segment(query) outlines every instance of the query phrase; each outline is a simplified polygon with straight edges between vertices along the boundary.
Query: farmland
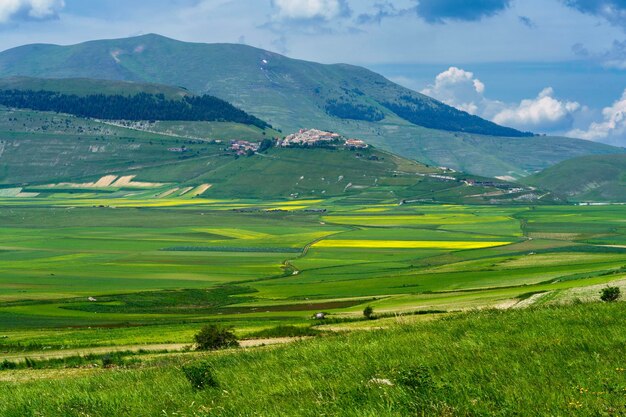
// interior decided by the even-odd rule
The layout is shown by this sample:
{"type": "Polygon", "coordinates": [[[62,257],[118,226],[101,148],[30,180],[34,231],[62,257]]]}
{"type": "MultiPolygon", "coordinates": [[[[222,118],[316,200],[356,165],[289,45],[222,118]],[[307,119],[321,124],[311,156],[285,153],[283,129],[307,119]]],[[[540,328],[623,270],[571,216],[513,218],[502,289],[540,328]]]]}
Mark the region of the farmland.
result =
{"type": "Polygon", "coordinates": [[[37,198],[3,198],[0,210],[0,347],[6,352],[35,352],[41,349],[59,349],[146,344],[190,343],[193,332],[204,322],[219,322],[232,326],[241,337],[279,325],[310,326],[312,313],[323,311],[335,318],[358,319],[367,304],[380,313],[450,312],[481,307],[511,307],[528,304],[551,304],[584,297],[611,282],[623,283],[626,272],[626,206],[536,206],[402,205],[382,200],[358,203],[347,197],[309,200],[271,201],[171,197],[113,198],[91,193],[67,194],[60,192],[37,198]]]}

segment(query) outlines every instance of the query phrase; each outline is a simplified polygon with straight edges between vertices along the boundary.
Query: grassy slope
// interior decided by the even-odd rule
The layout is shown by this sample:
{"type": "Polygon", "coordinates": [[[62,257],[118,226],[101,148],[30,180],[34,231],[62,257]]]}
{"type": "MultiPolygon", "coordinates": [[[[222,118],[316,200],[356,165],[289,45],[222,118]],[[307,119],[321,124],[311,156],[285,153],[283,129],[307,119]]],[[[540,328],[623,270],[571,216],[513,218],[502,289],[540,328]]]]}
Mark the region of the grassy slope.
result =
{"type": "Polygon", "coordinates": [[[324,197],[376,193],[375,200],[390,199],[395,202],[407,197],[448,202],[489,202],[491,198],[469,197],[495,190],[488,187],[468,187],[459,181],[441,181],[423,176],[442,172],[437,169],[371,148],[360,151],[313,149],[273,149],[262,155],[238,158],[227,150],[229,139],[259,140],[280,135],[277,131],[230,123],[162,122],[142,125],[140,130],[112,125],[70,116],[30,111],[0,110],[0,184],[7,186],[37,185],[64,182],[82,183],[94,181],[107,174],[136,175],[137,180],[186,186],[213,184],[206,196],[226,198],[285,198],[297,193],[299,197],[324,197]],[[180,148],[183,144],[187,149],[186,153],[171,152],[169,148],[180,148]],[[205,139],[223,139],[222,143],[209,143],[205,139]]]}
{"type": "Polygon", "coordinates": [[[447,319],[397,326],[387,330],[363,332],[306,341],[283,347],[217,354],[183,354],[150,360],[128,369],[72,369],[41,371],[7,371],[0,373],[0,414],[7,417],[44,415],[51,416],[143,416],[166,415],[206,416],[360,416],[483,416],[492,415],[617,416],[625,414],[626,366],[623,354],[626,338],[620,318],[626,314],[626,302],[611,305],[589,304],[532,310],[475,312],[453,316],[447,319]],[[196,392],[185,379],[179,366],[207,358],[220,386],[196,392]],[[375,378],[386,380],[393,386],[371,380],[375,378]]]}
{"type": "Polygon", "coordinates": [[[626,154],[615,155],[592,156],[577,158],[560,163],[524,180],[525,183],[547,189],[566,196],[570,199],[576,201],[601,201],[626,202],[626,154]]]}
{"type": "MultiPolygon", "coordinates": [[[[419,173],[437,173],[438,170],[372,149],[363,151],[315,149],[278,149],[274,148],[262,155],[236,158],[230,155],[200,160],[180,167],[179,173],[195,183],[209,183],[214,185],[206,195],[213,197],[264,198],[286,197],[297,193],[299,197],[324,197],[359,193],[389,182],[400,174],[397,190],[423,181],[419,173]],[[379,160],[369,160],[374,156],[379,160]]],[[[141,180],[154,181],[158,178],[168,178],[163,169],[141,170],[137,178],[141,180]]],[[[394,194],[390,194],[388,198],[394,198],[394,194]]]]}
{"type": "Polygon", "coordinates": [[[325,65],[290,59],[280,55],[242,45],[184,43],[154,35],[107,41],[96,41],[68,47],[45,45],[30,45],[0,53],[0,76],[20,75],[54,77],[83,77],[152,82],[185,87],[195,92],[205,92],[220,97],[286,131],[307,127],[329,129],[361,137],[383,148],[413,159],[488,176],[507,175],[522,176],[569,158],[589,154],[619,152],[616,148],[586,141],[558,138],[498,138],[447,132],[417,127],[380,106],[379,102],[392,101],[403,95],[409,95],[429,106],[441,106],[438,102],[399,86],[365,69],[347,65],[325,65]],[[326,100],[347,96],[359,104],[376,107],[387,117],[379,122],[345,120],[329,116],[324,109],[326,100]]]}
{"type": "MultiPolygon", "coordinates": [[[[23,110],[13,111],[0,108],[0,184],[24,184],[91,180],[110,173],[131,174],[136,170],[154,166],[166,169],[170,165],[178,165],[190,159],[223,154],[223,149],[230,139],[241,139],[260,140],[267,136],[274,136],[278,133],[270,129],[264,131],[258,128],[230,123],[176,123],[164,122],[154,126],[155,133],[124,128],[71,116],[23,110]],[[223,139],[226,143],[218,146],[202,142],[191,143],[189,138],[223,139]],[[175,148],[186,145],[189,151],[184,154],[168,151],[169,148],[175,148]]],[[[173,177],[167,181],[180,182],[186,179],[173,177]]]]}
{"type": "Polygon", "coordinates": [[[163,94],[169,99],[178,99],[182,97],[192,95],[190,92],[182,88],[178,88],[164,85],[126,81],[102,80],[84,78],[66,79],[52,79],[25,77],[9,77],[0,79],[0,89],[5,90],[12,90],[53,91],[72,95],[84,96],[92,94],[117,95],[134,95],[140,93],[155,94],[163,94]]]}

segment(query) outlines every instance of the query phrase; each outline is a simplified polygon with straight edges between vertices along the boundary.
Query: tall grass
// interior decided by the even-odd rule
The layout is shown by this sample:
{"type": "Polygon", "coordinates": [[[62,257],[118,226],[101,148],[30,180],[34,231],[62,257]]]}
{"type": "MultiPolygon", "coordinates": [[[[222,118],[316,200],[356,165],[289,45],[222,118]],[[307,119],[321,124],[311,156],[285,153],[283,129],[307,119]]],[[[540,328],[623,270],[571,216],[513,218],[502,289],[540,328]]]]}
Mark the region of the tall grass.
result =
{"type": "Polygon", "coordinates": [[[39,416],[352,416],[622,416],[626,414],[626,303],[602,304],[598,303],[515,311],[478,311],[387,329],[306,340],[282,347],[247,350],[201,355],[211,366],[219,389],[197,390],[187,381],[180,367],[198,360],[198,355],[178,355],[145,364],[137,369],[90,369],[62,370],[45,380],[37,378],[37,371],[6,371],[0,375],[0,415],[6,417],[39,416]]]}

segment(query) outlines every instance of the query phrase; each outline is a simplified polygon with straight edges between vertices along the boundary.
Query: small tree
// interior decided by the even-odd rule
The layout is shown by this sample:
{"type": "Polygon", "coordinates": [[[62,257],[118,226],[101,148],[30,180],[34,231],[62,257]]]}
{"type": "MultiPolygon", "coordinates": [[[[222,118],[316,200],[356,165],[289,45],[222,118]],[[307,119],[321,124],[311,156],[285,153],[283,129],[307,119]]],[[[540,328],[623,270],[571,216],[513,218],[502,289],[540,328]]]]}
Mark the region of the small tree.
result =
{"type": "Polygon", "coordinates": [[[363,311],[363,314],[366,319],[370,320],[374,319],[374,311],[372,307],[371,306],[367,306],[363,311]]]}
{"type": "Polygon", "coordinates": [[[237,339],[231,328],[224,327],[219,325],[211,324],[203,327],[197,335],[193,336],[197,346],[197,350],[215,350],[223,348],[234,347],[240,346],[237,339]]]}
{"type": "MultiPolygon", "coordinates": [[[[274,145],[274,141],[272,139],[264,138],[260,144],[258,152],[261,153],[269,149],[274,145]]],[[[265,132],[263,132],[263,135],[265,135],[265,132]]]]}
{"type": "Polygon", "coordinates": [[[606,287],[601,290],[600,295],[601,300],[605,302],[612,302],[617,301],[620,297],[620,288],[618,287],[606,287]]]}

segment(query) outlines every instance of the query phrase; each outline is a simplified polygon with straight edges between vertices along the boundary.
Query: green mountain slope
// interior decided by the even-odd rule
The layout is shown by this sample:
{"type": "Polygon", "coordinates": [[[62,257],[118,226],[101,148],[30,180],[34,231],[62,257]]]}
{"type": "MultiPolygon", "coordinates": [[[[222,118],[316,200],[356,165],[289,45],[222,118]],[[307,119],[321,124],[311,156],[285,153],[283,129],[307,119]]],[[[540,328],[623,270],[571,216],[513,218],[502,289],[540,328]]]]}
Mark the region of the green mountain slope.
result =
{"type": "Polygon", "coordinates": [[[372,201],[406,202],[495,203],[536,201],[540,203],[550,201],[550,197],[540,199],[541,193],[502,181],[496,183],[473,176],[431,167],[370,147],[366,149],[286,148],[273,147],[262,153],[249,156],[239,156],[231,148],[231,140],[242,139],[259,142],[280,135],[275,131],[247,125],[199,122],[109,123],[60,114],[0,108],[0,197],[31,195],[40,198],[59,193],[83,193],[88,196],[101,196],[159,198],[184,196],[191,199],[195,194],[188,191],[193,188],[206,197],[217,198],[293,199],[334,197],[372,201]]]}
{"type": "Polygon", "coordinates": [[[451,108],[437,101],[393,83],[381,76],[363,68],[347,65],[325,65],[292,59],[273,53],[243,45],[185,43],[155,35],[132,38],[89,42],[73,46],[29,45],[0,53],[0,77],[21,76],[61,78],[80,77],[149,82],[184,87],[196,93],[207,93],[221,98],[285,131],[314,127],[360,137],[382,148],[410,158],[488,176],[523,176],[566,159],[582,155],[621,152],[617,148],[585,141],[562,138],[527,137],[522,132],[502,127],[451,108]]]}
{"type": "Polygon", "coordinates": [[[6,78],[0,78],[0,90],[17,90],[50,91],[71,95],[84,96],[92,94],[117,95],[129,96],[144,93],[153,95],[162,94],[168,99],[172,100],[194,95],[186,89],[159,84],[116,80],[110,80],[83,78],[65,78],[61,79],[49,78],[21,77],[8,77],[6,78]]]}
{"type": "Polygon", "coordinates": [[[273,137],[280,134],[272,129],[262,129],[257,126],[218,122],[158,122],[138,126],[130,122],[126,126],[86,119],[68,115],[27,110],[0,108],[0,183],[6,186],[61,181],[72,181],[95,175],[103,175],[108,173],[177,163],[192,158],[208,154],[206,139],[232,140],[237,139],[261,140],[266,137],[273,137]],[[176,152],[183,146],[187,147],[184,153],[176,152]]]}
{"type": "Polygon", "coordinates": [[[626,202],[626,154],[608,155],[582,157],[569,160],[556,165],[530,177],[523,179],[525,183],[543,188],[565,196],[569,199],[575,201],[626,202]]]}
{"type": "Polygon", "coordinates": [[[269,127],[267,123],[251,115],[223,100],[210,95],[175,94],[171,93],[172,88],[163,87],[170,97],[158,92],[158,85],[149,85],[144,89],[151,92],[141,91],[142,86],[137,84],[112,81],[84,80],[67,79],[65,87],[64,80],[50,80],[28,79],[14,89],[2,89],[2,83],[0,79],[0,105],[17,109],[27,109],[39,111],[51,111],[83,117],[108,120],[126,120],[141,121],[158,120],[199,121],[214,122],[221,121],[253,125],[263,128],[269,127]],[[56,91],[36,89],[46,83],[52,88],[59,87],[56,91]],[[83,91],[81,95],[64,92],[71,89],[83,91]],[[122,90],[124,84],[131,84],[134,88],[126,91],[122,90]]]}

